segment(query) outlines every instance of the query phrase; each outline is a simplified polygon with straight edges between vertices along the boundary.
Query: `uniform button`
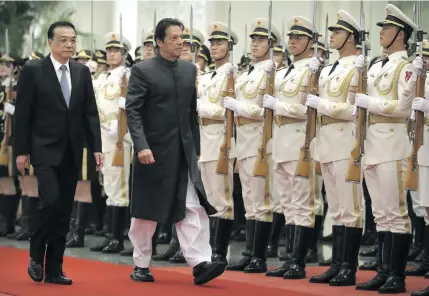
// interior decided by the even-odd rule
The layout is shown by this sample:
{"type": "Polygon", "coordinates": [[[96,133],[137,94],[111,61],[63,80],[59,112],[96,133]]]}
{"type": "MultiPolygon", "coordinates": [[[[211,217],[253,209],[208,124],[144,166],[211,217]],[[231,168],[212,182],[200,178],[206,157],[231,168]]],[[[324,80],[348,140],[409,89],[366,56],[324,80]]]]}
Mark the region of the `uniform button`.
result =
{"type": "Polygon", "coordinates": [[[392,128],[389,130],[392,132],[395,130],[392,128]]]}
{"type": "Polygon", "coordinates": [[[344,129],[345,128],[340,128],[340,131],[343,131],[344,129]]]}
{"type": "Polygon", "coordinates": [[[298,130],[297,128],[296,132],[300,132],[299,128],[298,130]]]}

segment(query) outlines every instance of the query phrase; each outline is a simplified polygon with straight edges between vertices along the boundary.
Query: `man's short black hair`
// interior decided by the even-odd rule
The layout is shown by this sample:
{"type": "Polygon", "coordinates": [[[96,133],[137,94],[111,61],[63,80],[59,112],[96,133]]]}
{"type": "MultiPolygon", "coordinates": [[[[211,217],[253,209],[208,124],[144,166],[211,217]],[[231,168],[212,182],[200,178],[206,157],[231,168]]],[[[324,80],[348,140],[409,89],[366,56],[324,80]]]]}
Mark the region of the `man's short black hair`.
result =
{"type": "Polygon", "coordinates": [[[179,26],[183,32],[184,28],[184,26],[182,22],[180,20],[172,18],[165,18],[161,20],[160,20],[157,25],[155,31],[155,40],[164,40],[166,36],[166,32],[169,27],[174,26],[179,26]]]}
{"type": "Polygon", "coordinates": [[[59,21],[50,25],[47,35],[48,35],[48,39],[53,39],[54,35],[54,30],[58,27],[68,27],[72,28],[75,32],[76,33],[77,33],[75,27],[72,23],[65,21],[59,21]]]}

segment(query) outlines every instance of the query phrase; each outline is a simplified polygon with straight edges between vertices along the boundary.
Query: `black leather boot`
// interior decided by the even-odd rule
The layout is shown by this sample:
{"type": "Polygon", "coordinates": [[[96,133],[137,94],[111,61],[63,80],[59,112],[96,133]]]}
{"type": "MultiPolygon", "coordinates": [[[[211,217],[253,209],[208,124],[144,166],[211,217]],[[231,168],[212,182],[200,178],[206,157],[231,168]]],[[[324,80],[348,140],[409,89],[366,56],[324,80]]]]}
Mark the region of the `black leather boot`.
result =
{"type": "Polygon", "coordinates": [[[29,227],[29,198],[26,196],[21,196],[22,212],[22,216],[21,216],[19,224],[20,224],[20,229],[16,232],[8,235],[7,237],[10,239],[16,239],[29,231],[28,229],[29,227]]]}
{"type": "Polygon", "coordinates": [[[268,247],[267,248],[267,258],[277,258],[278,256],[278,245],[280,238],[280,237],[283,232],[284,227],[285,223],[285,218],[283,214],[275,213],[273,213],[273,218],[271,230],[268,247]]]}
{"type": "Polygon", "coordinates": [[[405,281],[405,276],[404,272],[406,267],[407,260],[407,256],[409,251],[410,245],[412,238],[412,234],[404,234],[392,233],[392,248],[390,260],[390,267],[388,277],[385,283],[378,289],[379,293],[384,294],[391,294],[404,293],[406,292],[405,281]]]}
{"type": "Polygon", "coordinates": [[[94,232],[94,235],[100,237],[105,236],[106,238],[106,235],[111,233],[112,229],[111,226],[111,222],[113,218],[113,207],[111,206],[107,206],[106,204],[106,208],[103,219],[103,226],[101,230],[99,231],[94,232]]]}
{"type": "Polygon", "coordinates": [[[252,258],[251,255],[250,255],[253,249],[255,230],[256,221],[254,220],[246,220],[246,251],[248,255],[244,255],[243,253],[243,257],[238,263],[234,264],[230,264],[226,266],[226,270],[237,271],[244,271],[244,270],[250,263],[252,258]]]}
{"type": "Polygon", "coordinates": [[[101,251],[104,253],[112,254],[121,252],[124,248],[124,244],[123,243],[124,239],[123,235],[126,223],[126,213],[129,209],[126,207],[113,207],[113,217],[112,234],[113,236],[111,242],[101,251]]]}
{"type": "Polygon", "coordinates": [[[272,222],[268,222],[256,221],[255,230],[254,241],[253,246],[252,259],[250,263],[244,270],[245,273],[264,273],[267,271],[266,256],[267,248],[269,240],[270,235],[270,231],[272,227],[272,222]]]}
{"type": "Polygon", "coordinates": [[[291,257],[293,250],[294,239],[295,231],[295,225],[291,224],[287,224],[285,227],[286,231],[286,252],[280,254],[279,259],[281,261],[286,261],[290,263],[291,257]]]}
{"type": "Polygon", "coordinates": [[[408,276],[425,276],[425,274],[429,272],[429,225],[426,225],[424,229],[424,239],[423,248],[424,256],[422,260],[417,264],[417,266],[411,269],[405,271],[405,275],[408,276]]]}
{"type": "Polygon", "coordinates": [[[323,219],[323,216],[316,215],[315,217],[314,234],[311,239],[311,243],[306,258],[306,263],[314,263],[318,262],[318,242],[321,235],[323,219]]]}
{"type": "Polygon", "coordinates": [[[364,229],[364,233],[361,240],[361,244],[367,246],[371,246],[375,244],[376,244],[376,239],[377,235],[376,231],[376,227],[373,214],[372,211],[372,203],[370,197],[369,192],[367,188],[365,179],[363,179],[363,183],[362,183],[364,199],[365,207],[365,217],[364,221],[365,225],[364,229]]]}
{"type": "Polygon", "coordinates": [[[308,249],[309,248],[314,229],[309,227],[300,226],[296,225],[295,227],[295,231],[294,248],[292,256],[291,264],[289,270],[283,275],[283,279],[302,279],[306,277],[305,266],[305,260],[308,249]]]}
{"type": "Polygon", "coordinates": [[[362,228],[356,228],[346,227],[345,230],[344,241],[343,258],[341,267],[340,271],[335,278],[330,281],[330,286],[351,286],[356,285],[356,274],[358,263],[358,257],[360,242],[362,235],[362,228]]]}
{"type": "Polygon", "coordinates": [[[182,251],[181,250],[179,246],[179,249],[173,256],[168,259],[169,262],[178,264],[182,263],[186,263],[186,260],[184,256],[182,251]]]}
{"type": "Polygon", "coordinates": [[[332,228],[332,262],[330,268],[326,271],[320,275],[311,277],[310,280],[311,283],[320,283],[325,284],[329,283],[332,279],[336,277],[340,270],[343,258],[344,247],[344,243],[345,227],[343,226],[337,226],[333,225],[332,228]]]}
{"type": "Polygon", "coordinates": [[[380,287],[384,285],[387,279],[390,267],[390,262],[392,247],[392,232],[378,232],[377,237],[379,250],[377,274],[374,278],[369,281],[365,283],[358,284],[356,287],[357,290],[374,291],[379,291],[380,287]]]}
{"type": "Polygon", "coordinates": [[[234,220],[230,220],[219,218],[217,222],[216,232],[214,236],[214,246],[212,254],[212,262],[224,262],[227,266],[227,258],[226,258],[232,230],[234,224],[234,220]]]}
{"type": "Polygon", "coordinates": [[[172,257],[178,252],[180,245],[179,247],[179,243],[175,226],[174,224],[172,227],[172,233],[170,242],[168,247],[166,251],[160,254],[158,254],[152,257],[152,260],[157,261],[167,261],[172,257]]]}
{"type": "Polygon", "coordinates": [[[90,203],[78,202],[77,216],[76,221],[76,229],[71,238],[66,243],[66,247],[69,248],[80,248],[84,247],[85,233],[86,228],[88,224],[88,220],[91,209],[91,205],[90,203]]]}
{"type": "Polygon", "coordinates": [[[414,238],[414,242],[410,249],[407,260],[410,261],[414,261],[416,258],[421,252],[423,248],[425,225],[424,217],[415,217],[414,222],[414,229],[415,233],[414,238]]]}
{"type": "Polygon", "coordinates": [[[95,252],[101,252],[105,247],[109,245],[111,240],[112,240],[113,220],[113,207],[111,206],[107,206],[106,213],[106,219],[105,224],[106,230],[105,232],[103,231],[105,238],[103,242],[102,243],[90,248],[90,251],[95,252]]]}
{"type": "Polygon", "coordinates": [[[216,217],[209,217],[209,222],[210,240],[210,245],[213,250],[214,244],[214,240],[216,231],[217,223],[218,218],[216,217]]]}
{"type": "Polygon", "coordinates": [[[377,256],[378,250],[378,243],[377,243],[372,246],[361,251],[360,251],[359,255],[363,257],[373,257],[377,256]]]}
{"type": "Polygon", "coordinates": [[[367,270],[376,271],[378,266],[378,255],[379,257],[378,253],[377,255],[374,259],[367,261],[365,261],[360,267],[359,265],[359,270],[367,270]]]}

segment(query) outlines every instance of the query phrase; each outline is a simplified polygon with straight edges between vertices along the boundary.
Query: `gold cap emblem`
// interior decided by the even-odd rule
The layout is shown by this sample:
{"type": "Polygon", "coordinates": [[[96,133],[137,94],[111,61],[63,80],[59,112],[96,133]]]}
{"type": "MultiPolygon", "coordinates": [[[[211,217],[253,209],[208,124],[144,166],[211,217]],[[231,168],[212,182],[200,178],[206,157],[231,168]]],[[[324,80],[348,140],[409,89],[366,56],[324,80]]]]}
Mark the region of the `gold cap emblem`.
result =
{"type": "Polygon", "coordinates": [[[114,39],[116,42],[117,38],[117,37],[115,33],[113,33],[111,37],[113,41],[114,39]]]}
{"type": "Polygon", "coordinates": [[[294,23],[295,25],[298,24],[299,20],[298,18],[294,18],[294,23]]]}

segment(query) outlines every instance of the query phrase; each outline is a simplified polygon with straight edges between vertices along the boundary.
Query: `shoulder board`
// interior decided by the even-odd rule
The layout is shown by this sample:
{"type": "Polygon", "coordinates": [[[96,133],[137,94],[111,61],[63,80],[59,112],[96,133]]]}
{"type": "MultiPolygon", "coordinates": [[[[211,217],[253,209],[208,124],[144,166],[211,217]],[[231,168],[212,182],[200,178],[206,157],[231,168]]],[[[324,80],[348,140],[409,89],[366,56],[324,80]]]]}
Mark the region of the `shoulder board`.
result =
{"type": "Polygon", "coordinates": [[[276,68],[276,72],[282,70],[289,67],[285,66],[277,69],[276,68]]]}

